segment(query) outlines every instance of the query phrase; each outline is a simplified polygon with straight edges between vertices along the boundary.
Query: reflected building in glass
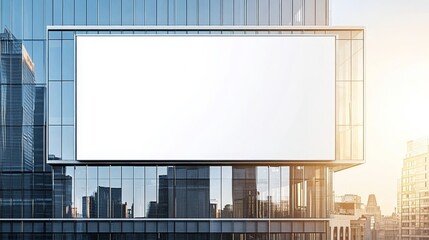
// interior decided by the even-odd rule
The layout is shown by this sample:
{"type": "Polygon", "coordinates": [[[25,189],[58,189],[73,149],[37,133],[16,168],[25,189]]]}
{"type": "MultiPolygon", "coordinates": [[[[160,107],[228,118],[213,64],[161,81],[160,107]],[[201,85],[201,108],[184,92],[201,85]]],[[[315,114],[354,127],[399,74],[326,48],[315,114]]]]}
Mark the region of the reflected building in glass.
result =
{"type": "Polygon", "coordinates": [[[332,177],[335,172],[364,163],[363,135],[364,131],[363,105],[364,71],[364,29],[357,27],[329,27],[329,0],[97,0],[0,0],[0,24],[3,32],[6,26],[10,31],[2,35],[0,109],[0,168],[1,174],[0,191],[0,238],[23,238],[117,239],[331,239],[329,221],[333,203],[332,177]],[[109,161],[87,162],[75,160],[75,38],[77,34],[103,35],[186,34],[229,34],[324,35],[335,36],[336,150],[334,161],[319,161],[195,162],[190,161],[174,162],[109,161]],[[18,121],[9,119],[8,109],[12,109],[18,121]],[[17,84],[8,83],[17,75],[17,84]],[[18,204],[22,199],[30,199],[24,204],[18,204]],[[19,153],[19,158],[6,157],[19,153]],[[17,51],[11,55],[12,44],[17,51]],[[26,86],[18,91],[15,86],[26,86]]]}

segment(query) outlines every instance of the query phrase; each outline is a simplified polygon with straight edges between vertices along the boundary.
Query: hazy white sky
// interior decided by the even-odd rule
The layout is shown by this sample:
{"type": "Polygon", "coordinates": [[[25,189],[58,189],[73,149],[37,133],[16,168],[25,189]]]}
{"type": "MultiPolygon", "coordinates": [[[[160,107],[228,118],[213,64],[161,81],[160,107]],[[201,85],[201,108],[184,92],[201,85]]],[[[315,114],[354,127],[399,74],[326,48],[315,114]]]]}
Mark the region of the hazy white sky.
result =
{"type": "Polygon", "coordinates": [[[366,30],[366,39],[365,44],[366,50],[366,113],[366,134],[365,138],[366,156],[366,164],[340,172],[335,174],[334,188],[337,196],[347,193],[360,194],[365,205],[370,193],[375,193],[383,214],[391,214],[396,206],[397,196],[397,183],[400,176],[403,158],[406,152],[406,141],[418,138],[425,138],[429,136],[429,9],[429,0],[331,0],[331,25],[338,26],[364,26],[366,30]]]}

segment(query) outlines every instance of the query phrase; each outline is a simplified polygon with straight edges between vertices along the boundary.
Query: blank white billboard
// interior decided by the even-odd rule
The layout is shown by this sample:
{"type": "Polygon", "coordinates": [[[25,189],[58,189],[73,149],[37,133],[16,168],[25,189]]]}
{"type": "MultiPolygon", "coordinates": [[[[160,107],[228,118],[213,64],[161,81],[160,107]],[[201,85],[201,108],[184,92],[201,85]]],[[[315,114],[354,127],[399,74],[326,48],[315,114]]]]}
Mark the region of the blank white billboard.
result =
{"type": "Polygon", "coordinates": [[[335,38],[331,36],[271,36],[267,35],[213,36],[178,35],[136,36],[92,36],[76,36],[76,160],[126,160],[165,161],[248,160],[335,160],[335,38]]]}

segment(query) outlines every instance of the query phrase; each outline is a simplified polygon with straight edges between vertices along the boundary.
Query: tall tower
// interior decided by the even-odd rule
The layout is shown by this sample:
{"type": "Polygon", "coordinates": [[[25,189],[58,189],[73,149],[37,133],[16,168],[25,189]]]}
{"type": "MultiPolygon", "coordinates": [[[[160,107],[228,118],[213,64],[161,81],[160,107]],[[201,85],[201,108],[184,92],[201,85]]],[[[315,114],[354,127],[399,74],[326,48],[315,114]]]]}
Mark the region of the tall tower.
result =
{"type": "Polygon", "coordinates": [[[421,140],[411,141],[407,142],[407,154],[403,161],[402,173],[398,197],[398,201],[400,204],[398,207],[400,215],[400,235],[402,239],[426,239],[429,234],[429,203],[428,174],[429,142],[426,138],[421,140]]]}

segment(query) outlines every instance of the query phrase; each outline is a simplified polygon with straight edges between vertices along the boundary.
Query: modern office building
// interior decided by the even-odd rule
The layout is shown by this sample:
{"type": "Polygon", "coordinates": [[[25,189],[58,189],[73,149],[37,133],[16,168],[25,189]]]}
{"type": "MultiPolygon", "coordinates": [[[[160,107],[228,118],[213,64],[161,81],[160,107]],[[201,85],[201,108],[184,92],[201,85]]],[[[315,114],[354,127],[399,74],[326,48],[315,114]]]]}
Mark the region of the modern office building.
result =
{"type": "MultiPolygon", "coordinates": [[[[332,185],[333,173],[364,163],[363,137],[364,133],[364,29],[359,27],[329,27],[329,0],[97,0],[0,0],[0,24],[2,32],[6,30],[8,41],[2,39],[1,88],[1,130],[8,128],[3,107],[14,101],[4,95],[7,76],[15,74],[21,85],[25,79],[20,74],[24,62],[33,62],[31,93],[17,92],[13,97],[30,100],[16,103],[16,109],[24,109],[18,120],[12,122],[19,128],[28,130],[17,135],[18,141],[5,141],[1,137],[13,135],[1,133],[0,230],[0,238],[31,239],[201,239],[330,239],[329,219],[334,200],[332,185]],[[332,138],[323,136],[314,145],[322,145],[333,140],[332,156],[323,158],[293,157],[286,159],[220,159],[204,161],[200,159],[163,160],[102,158],[98,159],[82,159],[77,149],[80,143],[77,115],[79,88],[77,84],[79,57],[78,40],[91,37],[131,36],[140,38],[150,36],[222,36],[264,36],[298,40],[305,39],[333,41],[328,58],[333,55],[332,90],[332,138]],[[24,57],[22,49],[16,53],[20,55],[11,67],[10,57],[3,53],[5,41],[26,48],[29,57],[24,57]],[[32,179],[30,185],[12,178],[10,174],[32,179]],[[19,147],[27,154],[4,155],[19,147]],[[21,201],[28,192],[32,193],[25,204],[21,201]],[[31,99],[31,108],[25,109],[31,99]]],[[[113,124],[99,133],[101,137],[113,142],[119,139],[110,138],[127,124],[113,124]]],[[[309,143],[300,144],[301,153],[309,157],[313,151],[309,143]]],[[[143,79],[149,70],[141,64],[138,79],[143,79]]],[[[127,106],[111,106],[110,117],[127,106]]],[[[302,133],[299,137],[317,136],[315,128],[311,132],[302,133]]],[[[100,92],[91,92],[94,98],[109,86],[99,85],[100,92]]],[[[119,50],[125,45],[117,45],[105,51],[119,50]]],[[[291,68],[294,59],[285,59],[285,64],[291,68]]],[[[114,69],[105,67],[99,75],[108,73],[114,69]]],[[[123,77],[117,80],[117,87],[127,79],[123,77]]],[[[131,143],[125,138],[119,140],[124,144],[131,143]]],[[[304,68],[301,75],[313,70],[304,68]]],[[[105,146],[105,153],[112,148],[105,146]]],[[[315,89],[307,85],[308,91],[315,89]]]]}
{"type": "Polygon", "coordinates": [[[398,202],[401,204],[398,206],[400,217],[400,239],[427,239],[429,234],[429,203],[428,176],[429,143],[427,139],[422,140],[410,141],[407,144],[407,153],[403,163],[400,187],[398,197],[398,202]]]}

